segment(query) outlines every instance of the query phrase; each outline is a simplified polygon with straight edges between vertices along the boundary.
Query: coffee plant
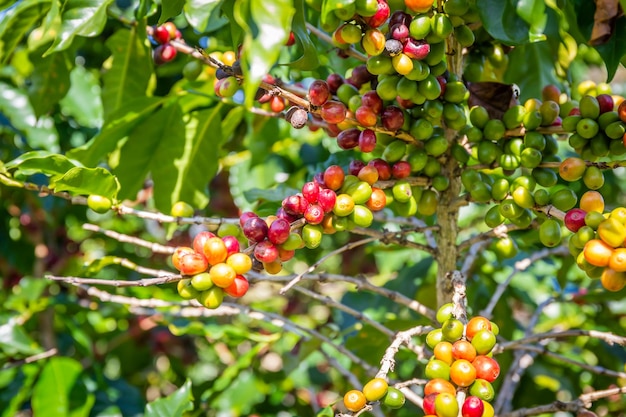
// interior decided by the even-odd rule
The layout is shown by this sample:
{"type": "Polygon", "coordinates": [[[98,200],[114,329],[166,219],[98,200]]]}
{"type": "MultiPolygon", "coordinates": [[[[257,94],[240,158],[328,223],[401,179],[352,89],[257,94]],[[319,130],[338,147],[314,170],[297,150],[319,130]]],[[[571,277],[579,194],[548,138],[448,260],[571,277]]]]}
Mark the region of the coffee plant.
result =
{"type": "Polygon", "coordinates": [[[626,21],[624,0],[232,0],[0,0],[0,156],[2,310],[0,328],[0,416],[319,416],[426,416],[431,417],[626,416],[626,169],[626,21]]]}

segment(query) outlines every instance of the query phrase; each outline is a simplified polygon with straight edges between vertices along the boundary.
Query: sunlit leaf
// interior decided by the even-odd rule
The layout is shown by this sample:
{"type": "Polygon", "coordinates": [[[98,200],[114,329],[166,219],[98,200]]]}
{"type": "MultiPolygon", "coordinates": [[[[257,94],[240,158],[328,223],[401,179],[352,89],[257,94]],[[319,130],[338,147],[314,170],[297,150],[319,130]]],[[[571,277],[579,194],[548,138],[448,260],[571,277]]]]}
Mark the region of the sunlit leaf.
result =
{"type": "Polygon", "coordinates": [[[346,8],[354,4],[356,0],[323,0],[321,11],[321,19],[322,23],[327,23],[329,20],[329,15],[333,14],[334,16],[334,11],[338,9],[346,8]]]}
{"type": "Polygon", "coordinates": [[[228,20],[219,16],[220,6],[223,0],[187,0],[184,6],[184,13],[190,25],[195,29],[201,32],[205,32],[214,30],[228,23],[228,20]]]}
{"type": "Polygon", "coordinates": [[[307,70],[311,70],[317,68],[319,65],[319,61],[317,49],[311,40],[307,30],[304,12],[304,0],[295,0],[295,12],[292,24],[292,30],[303,51],[302,56],[289,64],[293,68],[307,70]]]}
{"type": "Polygon", "coordinates": [[[289,35],[292,18],[295,12],[292,0],[247,0],[235,3],[235,17],[240,26],[247,29],[243,47],[245,51],[242,60],[242,66],[245,76],[244,88],[246,107],[252,107],[254,100],[255,93],[262,79],[276,62],[283,46],[289,35]]]}
{"type": "Polygon", "coordinates": [[[56,191],[67,191],[73,194],[82,195],[100,195],[112,199],[116,198],[119,188],[119,184],[116,178],[107,170],[101,167],[94,168],[74,167],[61,176],[54,179],[50,186],[56,191]]]}
{"type": "Polygon", "coordinates": [[[17,158],[5,164],[8,169],[18,168],[20,172],[26,175],[31,175],[37,173],[42,173],[48,175],[61,175],[65,173],[76,166],[76,165],[63,155],[55,154],[45,151],[33,151],[21,155],[17,158]]]}
{"type": "Polygon", "coordinates": [[[45,149],[55,152],[59,151],[57,134],[53,127],[50,119],[44,117],[37,119],[27,95],[21,90],[4,83],[0,82],[0,113],[4,115],[10,122],[12,127],[21,135],[31,148],[36,149],[45,149]]]}
{"type": "Polygon", "coordinates": [[[70,89],[65,96],[60,102],[62,113],[75,119],[77,123],[84,127],[95,128],[101,128],[103,121],[103,107],[100,93],[101,89],[97,73],[82,66],[76,66],[70,74],[70,78],[71,84],[70,89]]]}
{"type": "Polygon", "coordinates": [[[89,142],[81,147],[75,148],[68,152],[68,157],[73,158],[78,160],[87,166],[95,166],[111,152],[115,149],[119,141],[126,137],[136,126],[148,117],[162,105],[166,99],[153,97],[139,97],[126,103],[119,109],[110,115],[109,119],[104,125],[100,133],[89,142]]]}
{"type": "Polygon", "coordinates": [[[528,42],[530,26],[518,15],[516,10],[519,0],[477,0],[476,5],[483,24],[488,33],[497,40],[509,45],[519,45],[528,42]]]}
{"type": "Polygon", "coordinates": [[[207,191],[209,182],[216,173],[222,144],[224,139],[221,132],[221,104],[213,108],[192,113],[185,126],[182,121],[182,113],[172,113],[169,123],[177,130],[168,130],[171,134],[166,135],[154,152],[152,171],[155,193],[155,203],[160,210],[167,212],[176,201],[187,201],[195,207],[204,207],[208,202],[207,191]]]}
{"type": "Polygon", "coordinates": [[[621,60],[626,56],[626,42],[623,40],[626,39],[626,17],[623,16],[616,20],[613,27],[613,33],[606,43],[595,47],[604,61],[607,71],[607,81],[611,81],[614,77],[621,60]]]}
{"type": "Polygon", "coordinates": [[[68,357],[53,357],[47,363],[38,379],[33,391],[32,404],[33,413],[37,415],[44,415],[50,417],[87,417],[94,402],[94,395],[89,393],[80,378],[84,367],[77,361],[68,357]]]}
{"type": "Polygon", "coordinates": [[[28,90],[31,104],[37,116],[50,112],[58,102],[58,101],[64,97],[70,88],[70,63],[69,58],[66,54],[60,53],[45,57],[41,57],[41,53],[32,53],[31,60],[34,65],[34,70],[31,76],[31,83],[28,90]]]}
{"type": "Polygon", "coordinates": [[[28,399],[30,395],[39,370],[37,365],[28,365],[13,369],[5,370],[0,372],[0,417],[14,417],[24,402],[28,399]]]}
{"type": "Polygon", "coordinates": [[[7,355],[16,358],[21,358],[38,353],[41,351],[36,342],[27,334],[16,316],[3,315],[0,319],[0,351],[3,355],[7,355]]]}
{"type": "Polygon", "coordinates": [[[32,26],[44,16],[50,8],[51,0],[30,0],[19,2],[15,7],[7,11],[0,20],[0,63],[4,63],[22,39],[32,28],[32,26]]]}
{"type": "Polygon", "coordinates": [[[159,17],[158,23],[161,24],[172,18],[177,16],[181,13],[186,2],[186,0],[171,0],[167,1],[163,1],[161,7],[161,13],[159,17]]]}
{"type": "Polygon", "coordinates": [[[139,24],[129,29],[120,29],[106,41],[106,46],[112,51],[112,60],[110,68],[104,73],[103,78],[102,100],[104,108],[104,116],[107,120],[111,114],[120,108],[131,99],[146,95],[149,82],[154,68],[150,51],[146,44],[146,33],[144,24],[139,24]]]}
{"type": "Polygon", "coordinates": [[[191,381],[187,380],[180,388],[170,395],[164,398],[161,398],[146,405],[145,417],[182,417],[184,412],[193,410],[193,396],[191,390],[191,381]]]}
{"type": "Polygon", "coordinates": [[[62,22],[59,33],[53,44],[46,53],[47,54],[65,49],[71,44],[75,36],[92,37],[96,36],[102,32],[107,18],[107,8],[114,0],[67,0],[63,5],[61,14],[62,22]]]}

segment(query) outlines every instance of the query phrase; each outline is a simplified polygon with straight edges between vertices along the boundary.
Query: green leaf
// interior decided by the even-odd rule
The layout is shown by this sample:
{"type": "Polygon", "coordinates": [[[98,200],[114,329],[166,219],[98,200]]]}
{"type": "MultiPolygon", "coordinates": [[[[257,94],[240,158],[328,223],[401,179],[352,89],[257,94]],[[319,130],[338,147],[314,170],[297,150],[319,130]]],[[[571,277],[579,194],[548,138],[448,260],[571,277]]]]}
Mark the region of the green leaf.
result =
{"type": "Polygon", "coordinates": [[[289,64],[293,68],[304,70],[311,70],[317,68],[319,65],[319,61],[317,49],[311,40],[306,27],[306,22],[304,12],[304,0],[295,0],[295,5],[296,9],[292,24],[292,30],[297,40],[301,45],[303,52],[302,56],[289,64]]]}
{"type": "Polygon", "coordinates": [[[106,46],[112,51],[112,61],[110,69],[103,74],[103,81],[102,100],[104,108],[104,117],[108,120],[111,114],[122,107],[126,103],[133,98],[145,96],[147,91],[150,80],[154,72],[154,68],[150,51],[146,44],[146,35],[145,24],[139,24],[129,29],[121,28],[106,41],[106,46]]]}
{"type": "Polygon", "coordinates": [[[18,3],[17,6],[8,11],[0,20],[0,63],[4,63],[22,39],[43,16],[50,10],[51,0],[26,0],[18,3]]]}
{"type": "Polygon", "coordinates": [[[56,104],[64,97],[70,88],[70,63],[66,54],[62,53],[51,55],[53,56],[42,57],[40,53],[34,53],[29,57],[34,66],[34,70],[30,78],[31,82],[28,91],[31,104],[37,116],[51,112],[56,104]]]}
{"type": "Polygon", "coordinates": [[[75,119],[77,123],[84,127],[93,128],[101,128],[103,121],[103,107],[100,92],[100,85],[95,70],[89,70],[84,67],[79,65],[74,68],[70,74],[71,85],[69,90],[65,96],[60,102],[62,113],[75,119]]]}
{"type": "Polygon", "coordinates": [[[31,175],[37,173],[42,173],[46,175],[62,175],[77,165],[72,162],[65,156],[44,151],[32,151],[21,155],[17,158],[6,163],[7,169],[11,169],[18,168],[20,172],[26,175],[31,175]]]}
{"type": "Polygon", "coordinates": [[[167,100],[166,98],[146,97],[140,97],[131,100],[116,111],[111,114],[99,134],[86,144],[72,150],[67,153],[68,157],[78,160],[86,166],[95,166],[104,158],[117,147],[119,141],[126,137],[136,126],[148,117],[154,112],[167,100]]]}
{"type": "Polygon", "coordinates": [[[119,189],[119,184],[116,178],[107,170],[101,167],[94,168],[74,167],[61,176],[54,179],[50,186],[56,191],[67,191],[74,194],[83,195],[92,195],[90,194],[100,195],[112,199],[116,199],[119,189]]]}
{"type": "Polygon", "coordinates": [[[332,407],[331,406],[327,406],[321,410],[316,414],[316,417],[333,417],[334,415],[334,411],[332,407]]]}
{"type": "Polygon", "coordinates": [[[252,188],[252,189],[244,191],[245,198],[249,201],[253,201],[262,200],[274,202],[282,202],[283,199],[291,195],[297,194],[299,190],[289,187],[283,184],[281,184],[275,188],[269,189],[252,188]]]}
{"type": "Polygon", "coordinates": [[[242,106],[237,106],[232,108],[224,118],[221,123],[222,135],[225,140],[229,140],[239,125],[243,120],[246,111],[242,106]]]}
{"type": "Polygon", "coordinates": [[[353,4],[354,4],[355,0],[323,0],[321,11],[321,22],[325,24],[328,20],[328,16],[335,13],[333,12],[338,9],[345,8],[353,4]]]}
{"type": "MultiPolygon", "coordinates": [[[[120,181],[121,187],[120,199],[134,199],[137,192],[141,189],[148,174],[155,165],[156,150],[162,140],[168,143],[178,143],[183,141],[184,127],[180,123],[182,115],[177,105],[172,104],[160,109],[139,124],[130,134],[128,139],[121,148],[119,162],[113,171],[120,181]]],[[[171,153],[172,159],[177,154],[171,153]]]]}
{"type": "Polygon", "coordinates": [[[0,417],[12,417],[16,416],[22,405],[29,397],[39,371],[39,366],[36,364],[31,364],[8,370],[0,371],[0,417]]]}
{"type": "Polygon", "coordinates": [[[71,358],[65,357],[54,357],[49,360],[38,379],[33,391],[32,408],[34,415],[44,415],[48,417],[87,417],[94,402],[94,396],[88,392],[80,378],[83,368],[79,362],[71,358]]]}
{"type": "Polygon", "coordinates": [[[28,335],[15,316],[6,316],[0,317],[0,352],[3,356],[7,356],[15,358],[20,358],[42,352],[35,341],[28,335]]]}
{"type": "Polygon", "coordinates": [[[191,381],[187,380],[183,386],[167,397],[159,399],[147,404],[144,417],[182,417],[184,412],[193,410],[193,396],[191,390],[191,381]]]}
{"type": "Polygon", "coordinates": [[[489,34],[496,39],[508,45],[520,45],[528,42],[530,27],[528,23],[521,18],[517,13],[518,0],[477,0],[476,4],[482,23],[489,34]]]}
{"type": "Polygon", "coordinates": [[[114,0],[68,0],[64,3],[61,14],[62,22],[57,36],[53,44],[48,50],[45,55],[68,48],[72,42],[75,36],[92,37],[96,36],[102,32],[107,19],[107,8],[114,0]]]}
{"type": "Polygon", "coordinates": [[[192,27],[200,32],[210,32],[220,28],[228,23],[228,19],[220,15],[220,8],[217,6],[221,6],[223,0],[188,0],[185,4],[184,9],[184,13],[187,20],[192,27]]]}
{"type": "Polygon", "coordinates": [[[607,69],[607,82],[610,82],[614,77],[621,60],[626,56],[626,42],[623,41],[626,39],[626,17],[622,16],[621,18],[617,19],[614,25],[612,34],[607,43],[595,47],[604,61],[607,69]]]}
{"type": "Polygon", "coordinates": [[[158,24],[161,24],[174,17],[178,16],[181,12],[187,0],[166,0],[162,1],[161,8],[161,13],[159,17],[158,24]]]}
{"type": "Polygon", "coordinates": [[[182,125],[182,117],[176,116],[169,122],[177,127],[179,122],[183,131],[176,130],[176,136],[170,137],[166,135],[155,152],[152,170],[155,193],[155,203],[158,209],[163,212],[169,212],[173,204],[178,201],[187,201],[195,207],[205,207],[208,202],[207,191],[208,182],[212,179],[217,171],[222,146],[224,139],[221,130],[221,111],[222,105],[218,104],[215,108],[198,111],[191,114],[186,126],[182,125]]]}
{"type": "Polygon", "coordinates": [[[245,30],[244,45],[245,54],[242,59],[242,67],[245,75],[244,90],[246,107],[253,107],[254,97],[261,80],[276,62],[282,48],[290,33],[291,21],[295,11],[292,0],[248,0],[235,3],[234,14],[236,21],[245,30]],[[249,24],[251,18],[252,23],[249,27],[249,24]]]}
{"type": "Polygon", "coordinates": [[[20,133],[31,148],[36,149],[42,148],[54,152],[59,152],[57,131],[53,128],[53,121],[47,117],[43,117],[38,120],[31,105],[27,95],[21,90],[0,82],[0,111],[10,122],[14,129],[20,133]]]}
{"type": "Polygon", "coordinates": [[[545,0],[519,0],[517,6],[517,13],[530,27],[529,33],[530,41],[545,40],[545,35],[543,35],[548,16],[545,12],[546,8],[545,0]]]}
{"type": "Polygon", "coordinates": [[[541,90],[545,85],[552,84],[558,84],[554,71],[554,66],[555,58],[548,42],[535,42],[522,45],[513,49],[509,55],[509,69],[505,75],[505,82],[518,84],[521,94],[520,99],[521,103],[532,97],[541,97],[541,90]]]}
{"type": "Polygon", "coordinates": [[[3,10],[14,4],[16,2],[13,0],[0,0],[0,10],[3,10]]]}

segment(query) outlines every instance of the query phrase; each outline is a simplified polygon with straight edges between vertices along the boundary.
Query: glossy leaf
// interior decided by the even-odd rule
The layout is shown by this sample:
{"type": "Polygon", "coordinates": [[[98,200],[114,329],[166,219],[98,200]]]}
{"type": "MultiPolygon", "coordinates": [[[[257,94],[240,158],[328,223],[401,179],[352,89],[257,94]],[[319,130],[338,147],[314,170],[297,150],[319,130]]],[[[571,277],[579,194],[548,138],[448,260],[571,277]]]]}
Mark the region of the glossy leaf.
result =
{"type": "Polygon", "coordinates": [[[0,0],[0,10],[3,10],[14,4],[15,4],[14,0],[0,0]]]}
{"type": "Polygon", "coordinates": [[[62,22],[58,34],[53,44],[46,53],[47,54],[68,48],[72,42],[75,36],[92,37],[96,36],[102,32],[107,19],[107,8],[114,0],[67,0],[63,5],[61,13],[62,22]]]}
{"type": "Polygon", "coordinates": [[[530,26],[517,13],[517,6],[520,0],[477,0],[476,5],[483,24],[488,33],[497,40],[509,45],[519,45],[529,41],[529,34],[530,26]]]}
{"type": "Polygon", "coordinates": [[[38,365],[27,365],[17,368],[6,370],[0,372],[0,417],[14,417],[23,404],[29,397],[39,371],[38,365]]]}
{"type": "Polygon", "coordinates": [[[53,152],[58,152],[58,137],[56,132],[52,127],[52,121],[48,118],[43,117],[38,120],[27,96],[22,90],[13,87],[8,84],[0,82],[0,113],[4,115],[8,120],[12,128],[23,137],[30,147],[34,149],[46,149],[53,152]]]}
{"type": "Polygon", "coordinates": [[[43,16],[47,13],[50,8],[51,0],[26,0],[18,3],[13,9],[7,11],[0,21],[0,63],[4,63],[22,39],[43,16]]]}
{"type": "Polygon", "coordinates": [[[611,81],[614,77],[621,60],[626,58],[626,42],[623,41],[626,39],[626,17],[622,16],[615,21],[612,34],[607,43],[595,47],[604,61],[607,69],[607,81],[611,81]]]}
{"type": "Polygon", "coordinates": [[[155,152],[152,174],[155,185],[155,205],[164,212],[169,212],[172,205],[178,201],[187,201],[195,207],[204,208],[208,202],[207,193],[208,183],[213,177],[217,171],[221,149],[224,139],[221,130],[221,104],[213,108],[192,113],[185,127],[182,123],[182,116],[177,120],[175,114],[170,123],[176,125],[176,130],[170,135],[163,135],[168,140],[162,140],[155,152]]]}
{"type": "Polygon", "coordinates": [[[541,97],[541,88],[546,85],[558,83],[553,72],[554,56],[549,44],[545,42],[536,42],[523,45],[513,49],[509,56],[509,69],[506,74],[505,81],[508,83],[514,83],[518,85],[520,89],[520,103],[531,97],[541,97]]]}
{"type": "Polygon", "coordinates": [[[302,56],[290,63],[289,65],[293,68],[305,70],[311,70],[317,68],[319,64],[318,52],[313,43],[306,28],[306,24],[304,11],[305,9],[303,0],[295,0],[295,6],[296,10],[292,24],[292,31],[303,51],[302,56]]]}
{"type": "Polygon", "coordinates": [[[355,3],[355,0],[323,0],[321,11],[321,19],[322,23],[327,23],[329,14],[334,14],[334,11],[338,9],[345,8],[355,3]]]}
{"type": "Polygon", "coordinates": [[[89,393],[80,378],[84,367],[77,361],[68,357],[53,357],[47,363],[38,379],[33,391],[32,404],[33,414],[51,417],[87,417],[94,402],[94,395],[89,393]]]}
{"type": "Polygon", "coordinates": [[[58,101],[64,97],[70,88],[70,65],[69,57],[62,53],[51,55],[53,56],[41,57],[41,53],[32,53],[31,60],[34,66],[34,70],[31,76],[31,83],[29,87],[29,98],[37,117],[50,112],[58,102],[58,101]]]}
{"type": "Polygon", "coordinates": [[[81,126],[91,128],[101,128],[103,121],[103,106],[100,94],[101,89],[98,77],[96,71],[88,69],[82,66],[76,66],[70,74],[71,86],[64,98],[60,101],[61,111],[65,116],[69,116],[75,119],[81,126]]]}
{"type": "Polygon", "coordinates": [[[16,168],[25,175],[31,175],[37,173],[42,173],[46,175],[61,175],[65,173],[76,166],[76,165],[63,155],[55,154],[45,151],[34,151],[26,153],[11,161],[6,163],[5,166],[8,169],[12,169],[16,168]]]}
{"type": "Polygon", "coordinates": [[[228,23],[228,20],[219,15],[221,5],[224,0],[187,0],[183,8],[186,19],[193,28],[201,32],[205,32],[212,31],[228,23]]]}
{"type": "MultiPolygon", "coordinates": [[[[156,151],[164,141],[174,149],[179,148],[178,144],[183,143],[184,129],[180,107],[176,104],[170,104],[151,115],[131,132],[128,139],[121,148],[119,162],[114,171],[119,178],[122,188],[121,198],[127,198],[132,199],[142,187],[147,175],[154,169],[158,170],[164,168],[156,166],[163,161],[156,161],[157,155],[156,151]]],[[[178,154],[173,151],[170,155],[172,159],[178,154]]],[[[165,166],[171,166],[174,160],[170,160],[165,166]]]]}
{"type": "Polygon", "coordinates": [[[68,157],[76,159],[87,166],[95,166],[111,152],[115,149],[119,141],[126,137],[136,126],[148,117],[154,112],[164,103],[165,99],[153,97],[140,97],[127,102],[119,109],[112,114],[99,133],[89,142],[81,147],[75,148],[68,152],[68,157]]]}
{"type": "Polygon", "coordinates": [[[41,352],[40,349],[32,338],[26,333],[24,328],[20,324],[18,318],[14,316],[5,315],[0,318],[0,354],[3,356],[8,356],[14,358],[21,358],[41,352]]]}
{"type": "Polygon", "coordinates": [[[107,170],[101,167],[94,168],[74,167],[61,176],[53,179],[50,186],[56,191],[66,191],[78,195],[100,195],[111,199],[115,199],[119,190],[119,184],[116,178],[107,170]]]}
{"type": "Polygon", "coordinates": [[[235,3],[235,16],[238,22],[243,28],[247,28],[243,47],[246,52],[242,59],[242,67],[244,71],[245,79],[244,85],[245,101],[247,107],[252,107],[254,100],[255,93],[262,79],[276,62],[290,32],[291,21],[295,11],[291,0],[248,0],[235,3]],[[253,20],[250,24],[248,19],[253,20]]]}
{"type": "Polygon", "coordinates": [[[530,26],[529,35],[530,41],[534,41],[545,40],[544,30],[547,22],[546,5],[544,0],[524,0],[518,2],[516,10],[518,15],[530,26]]]}
{"type": "Polygon", "coordinates": [[[193,396],[191,390],[191,381],[187,380],[180,388],[170,395],[164,398],[161,398],[146,405],[146,409],[144,417],[182,417],[184,412],[193,410],[193,396]]]}
{"type": "Polygon", "coordinates": [[[161,13],[159,17],[158,24],[161,24],[172,18],[177,16],[181,13],[184,6],[187,0],[170,0],[168,1],[163,1],[161,5],[161,13]]]}
{"type": "Polygon", "coordinates": [[[110,67],[103,76],[102,100],[104,108],[104,116],[107,120],[111,114],[120,108],[131,99],[146,96],[149,83],[154,71],[150,49],[146,45],[146,37],[145,24],[139,24],[129,29],[120,29],[106,41],[106,46],[112,51],[112,62],[110,67]]]}

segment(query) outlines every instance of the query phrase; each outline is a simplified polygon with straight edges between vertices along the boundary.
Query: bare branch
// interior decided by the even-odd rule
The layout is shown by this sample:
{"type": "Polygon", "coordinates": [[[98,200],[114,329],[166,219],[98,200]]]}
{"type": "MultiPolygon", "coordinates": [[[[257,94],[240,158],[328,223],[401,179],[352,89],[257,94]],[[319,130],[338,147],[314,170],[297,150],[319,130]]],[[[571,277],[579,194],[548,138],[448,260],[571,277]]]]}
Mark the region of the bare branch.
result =
{"type": "Polygon", "coordinates": [[[138,210],[128,206],[121,204],[115,207],[115,208],[120,215],[132,215],[141,218],[157,221],[161,223],[175,223],[179,225],[186,224],[208,225],[210,229],[215,230],[222,224],[234,224],[239,225],[239,219],[235,218],[211,218],[198,216],[190,217],[176,217],[157,212],[138,210]]]}
{"type": "Polygon", "coordinates": [[[395,232],[391,231],[380,231],[366,228],[356,227],[351,231],[352,233],[374,237],[383,243],[388,244],[395,244],[406,247],[420,250],[428,253],[434,257],[438,251],[434,247],[410,241],[405,237],[398,235],[400,235],[422,231],[420,230],[403,230],[395,232]]]}
{"type": "Polygon", "coordinates": [[[56,348],[53,348],[46,351],[27,357],[23,359],[10,362],[4,365],[0,370],[5,370],[21,366],[22,365],[31,363],[49,358],[56,355],[58,352],[56,348]]]}
{"type": "Polygon", "coordinates": [[[487,318],[491,318],[494,309],[497,303],[512,280],[516,275],[518,273],[525,270],[538,260],[551,256],[566,256],[569,254],[568,249],[564,246],[560,246],[555,248],[547,248],[534,253],[529,257],[516,262],[514,265],[514,269],[504,281],[498,285],[492,296],[488,305],[481,313],[481,315],[487,318]]]}
{"type": "Polygon", "coordinates": [[[593,373],[600,375],[618,378],[626,378],[626,372],[614,371],[603,367],[590,365],[579,361],[574,360],[562,355],[550,351],[546,348],[542,346],[526,345],[519,345],[514,348],[516,349],[534,352],[546,356],[551,357],[559,361],[567,363],[567,364],[576,366],[593,373]]]}
{"type": "Polygon", "coordinates": [[[521,339],[497,345],[494,349],[494,354],[502,353],[503,351],[513,349],[519,346],[547,339],[559,339],[571,337],[588,336],[602,340],[611,345],[616,344],[626,346],[626,337],[619,336],[612,333],[590,330],[576,329],[574,330],[570,330],[558,332],[550,332],[534,334],[521,339]]]}
{"type": "Polygon", "coordinates": [[[329,258],[333,256],[350,250],[354,248],[377,240],[377,238],[368,238],[358,241],[349,243],[335,250],[330,252],[321,258],[303,272],[297,275],[288,283],[280,289],[279,293],[283,295],[290,289],[300,281],[304,275],[312,272],[325,261],[329,258]]]}
{"type": "Polygon", "coordinates": [[[101,285],[117,287],[144,287],[156,285],[161,285],[179,281],[184,278],[182,275],[171,275],[137,280],[133,281],[119,280],[113,280],[89,278],[85,278],[69,276],[62,276],[46,275],[45,278],[50,280],[64,282],[74,285],[101,285]]]}
{"type": "Polygon", "coordinates": [[[550,414],[561,411],[576,413],[589,407],[591,403],[600,399],[619,394],[626,394],[626,387],[619,387],[600,391],[596,391],[589,393],[583,394],[573,401],[567,402],[556,401],[552,403],[535,407],[519,409],[505,414],[501,414],[500,417],[520,417],[544,414],[550,414]]]}
{"type": "Polygon", "coordinates": [[[416,326],[416,327],[397,333],[394,339],[390,345],[386,350],[384,355],[381,361],[381,365],[380,369],[376,375],[379,378],[386,378],[389,372],[393,372],[395,365],[395,356],[402,345],[408,345],[411,341],[412,337],[424,334],[432,330],[433,328],[429,326],[416,326]]]}
{"type": "Polygon", "coordinates": [[[105,229],[93,224],[85,223],[87,224],[83,224],[83,229],[104,234],[106,236],[123,243],[129,243],[138,246],[150,249],[153,253],[170,254],[174,253],[176,247],[162,245],[157,243],[146,241],[146,240],[105,229]]]}
{"type": "MultiPolygon", "coordinates": [[[[306,274],[301,278],[304,280],[312,280],[322,282],[338,282],[340,281],[356,285],[358,289],[364,289],[371,292],[376,293],[402,305],[426,317],[434,323],[436,322],[435,312],[417,301],[410,298],[396,291],[391,290],[372,284],[364,277],[355,277],[343,275],[322,273],[318,274],[306,274]]],[[[268,282],[283,282],[292,280],[295,275],[281,276],[268,276],[255,271],[251,271],[246,274],[251,282],[263,281],[268,282]]]]}

